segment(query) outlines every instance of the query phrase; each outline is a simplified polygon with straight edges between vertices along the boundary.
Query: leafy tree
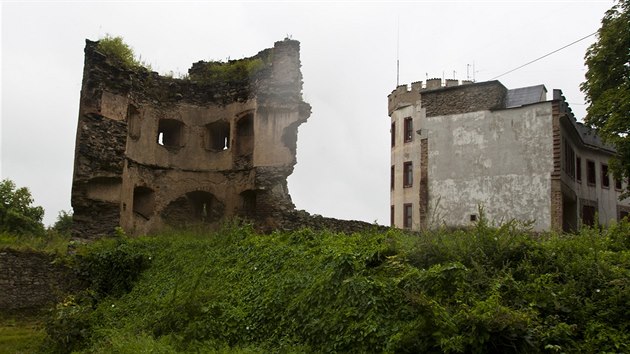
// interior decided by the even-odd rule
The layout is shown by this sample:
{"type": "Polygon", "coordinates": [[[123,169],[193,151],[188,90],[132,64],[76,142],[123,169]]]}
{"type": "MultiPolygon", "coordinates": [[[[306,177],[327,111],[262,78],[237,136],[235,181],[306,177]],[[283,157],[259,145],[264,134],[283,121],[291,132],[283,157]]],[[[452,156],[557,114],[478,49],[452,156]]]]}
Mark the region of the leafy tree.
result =
{"type": "MultiPolygon", "coordinates": [[[[610,161],[612,170],[617,178],[630,177],[630,10],[630,0],[619,0],[617,4],[607,11],[602,21],[602,25],[598,32],[598,40],[586,50],[585,63],[588,68],[586,75],[586,81],[582,83],[580,88],[584,92],[588,105],[586,123],[598,130],[598,134],[608,143],[613,145],[617,149],[618,155],[610,161]]],[[[630,185],[626,193],[630,193],[630,185]]]]}
{"type": "Polygon", "coordinates": [[[21,234],[34,234],[39,235],[44,233],[44,227],[42,221],[44,213],[44,209],[40,206],[33,206],[33,198],[27,187],[16,188],[15,183],[8,179],[5,179],[0,182],[0,232],[7,232],[21,234]]]}
{"type": "Polygon", "coordinates": [[[72,227],[73,219],[73,214],[64,210],[59,212],[57,219],[52,228],[53,230],[62,235],[70,235],[72,227]]]}

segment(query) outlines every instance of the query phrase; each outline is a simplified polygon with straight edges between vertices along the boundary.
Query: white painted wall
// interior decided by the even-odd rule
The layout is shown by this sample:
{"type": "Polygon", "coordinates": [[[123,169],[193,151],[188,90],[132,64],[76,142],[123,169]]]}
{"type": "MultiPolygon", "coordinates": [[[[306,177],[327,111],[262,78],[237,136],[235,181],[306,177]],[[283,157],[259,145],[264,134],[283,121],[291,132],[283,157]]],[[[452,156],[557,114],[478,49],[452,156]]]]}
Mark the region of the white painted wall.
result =
{"type": "Polygon", "coordinates": [[[417,111],[417,107],[421,107],[419,103],[401,108],[392,113],[391,122],[395,122],[395,135],[396,141],[394,146],[391,151],[391,162],[395,167],[395,186],[393,190],[390,190],[390,200],[395,209],[394,225],[399,228],[403,228],[403,205],[407,203],[412,203],[412,229],[416,230],[420,228],[419,219],[419,196],[420,174],[420,137],[414,132],[420,129],[421,113],[417,111]],[[413,183],[411,187],[403,187],[403,166],[406,161],[411,161],[413,164],[413,183]],[[411,142],[404,143],[404,119],[407,117],[412,117],[413,123],[413,136],[411,142]]]}
{"type": "Polygon", "coordinates": [[[538,104],[491,112],[487,111],[423,118],[423,135],[427,133],[429,148],[429,227],[444,224],[451,226],[469,226],[471,214],[478,215],[478,207],[483,206],[487,218],[491,221],[498,223],[516,219],[523,221],[532,221],[534,229],[538,231],[549,230],[551,225],[550,210],[551,181],[550,176],[553,169],[552,113],[551,102],[542,102],[538,104]]]}

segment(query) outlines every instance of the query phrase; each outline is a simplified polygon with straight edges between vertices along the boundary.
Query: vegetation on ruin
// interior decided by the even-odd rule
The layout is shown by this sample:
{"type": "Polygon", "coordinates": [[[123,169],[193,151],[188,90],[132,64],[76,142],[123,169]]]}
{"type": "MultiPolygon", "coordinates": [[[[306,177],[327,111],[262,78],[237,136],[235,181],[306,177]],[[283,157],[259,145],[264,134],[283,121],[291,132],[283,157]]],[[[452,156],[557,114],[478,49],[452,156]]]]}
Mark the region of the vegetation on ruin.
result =
{"type": "MultiPolygon", "coordinates": [[[[602,25],[598,32],[598,40],[586,50],[585,63],[588,68],[586,75],[586,81],[581,84],[581,89],[585,95],[588,104],[587,111],[586,123],[598,130],[598,135],[617,149],[618,153],[611,161],[611,168],[617,179],[630,178],[630,32],[630,0],[619,0],[616,5],[607,11],[602,21],[602,25]]],[[[629,185],[623,197],[630,197],[630,185],[629,185]]]]}
{"type": "Polygon", "coordinates": [[[152,70],[151,66],[147,63],[136,58],[134,51],[128,44],[126,44],[121,36],[112,36],[107,34],[102,38],[98,40],[98,51],[105,55],[108,59],[112,60],[115,64],[120,65],[128,69],[144,68],[150,71],[152,70]]]}
{"type": "Polygon", "coordinates": [[[203,70],[200,72],[196,72],[190,77],[194,81],[204,83],[229,82],[247,82],[257,74],[271,64],[272,54],[272,50],[266,50],[253,57],[236,60],[228,60],[227,62],[217,61],[212,61],[203,63],[203,70]]]}
{"type": "Polygon", "coordinates": [[[131,353],[142,352],[172,353],[179,352],[409,352],[434,353],[629,352],[630,344],[630,224],[625,222],[604,228],[585,229],[578,235],[532,234],[515,221],[493,228],[482,218],[475,227],[467,230],[438,230],[421,234],[408,234],[400,230],[370,231],[350,235],[306,229],[260,236],[247,225],[228,224],[216,232],[179,231],[150,237],[128,238],[121,232],[115,237],[77,248],[74,264],[90,283],[90,288],[59,303],[47,324],[48,337],[45,346],[49,352],[131,353]]]}

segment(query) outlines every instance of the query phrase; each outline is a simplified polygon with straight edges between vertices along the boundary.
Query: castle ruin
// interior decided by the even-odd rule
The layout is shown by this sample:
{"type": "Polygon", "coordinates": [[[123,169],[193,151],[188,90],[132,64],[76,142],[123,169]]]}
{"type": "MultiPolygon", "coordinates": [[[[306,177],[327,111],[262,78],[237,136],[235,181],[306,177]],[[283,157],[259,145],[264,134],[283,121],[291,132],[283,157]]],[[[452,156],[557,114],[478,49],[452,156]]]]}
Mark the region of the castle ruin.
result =
{"type": "Polygon", "coordinates": [[[296,163],[297,130],[310,116],[311,106],[302,99],[302,76],[300,70],[299,41],[285,39],[251,57],[226,63],[201,61],[193,64],[185,80],[161,76],[144,68],[126,66],[99,51],[99,42],[86,40],[85,59],[76,142],[72,194],[74,217],[73,235],[84,239],[112,233],[118,225],[131,234],[144,234],[160,230],[167,226],[179,227],[199,223],[212,224],[222,219],[237,216],[255,220],[260,224],[273,225],[276,219],[295,210],[287,186],[287,177],[291,174],[296,163]]]}

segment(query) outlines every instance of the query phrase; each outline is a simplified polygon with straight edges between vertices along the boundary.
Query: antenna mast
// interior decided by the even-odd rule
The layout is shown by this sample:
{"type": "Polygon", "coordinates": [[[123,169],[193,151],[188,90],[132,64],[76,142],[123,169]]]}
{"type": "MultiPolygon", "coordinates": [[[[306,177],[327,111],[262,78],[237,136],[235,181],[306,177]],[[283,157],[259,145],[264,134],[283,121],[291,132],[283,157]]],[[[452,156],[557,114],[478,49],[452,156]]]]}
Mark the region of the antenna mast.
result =
{"type": "Polygon", "coordinates": [[[399,85],[399,68],[400,70],[399,63],[399,57],[400,37],[400,18],[398,15],[397,26],[397,46],[396,61],[397,69],[396,67],[397,72],[396,73],[396,87],[400,86],[399,85]]]}

